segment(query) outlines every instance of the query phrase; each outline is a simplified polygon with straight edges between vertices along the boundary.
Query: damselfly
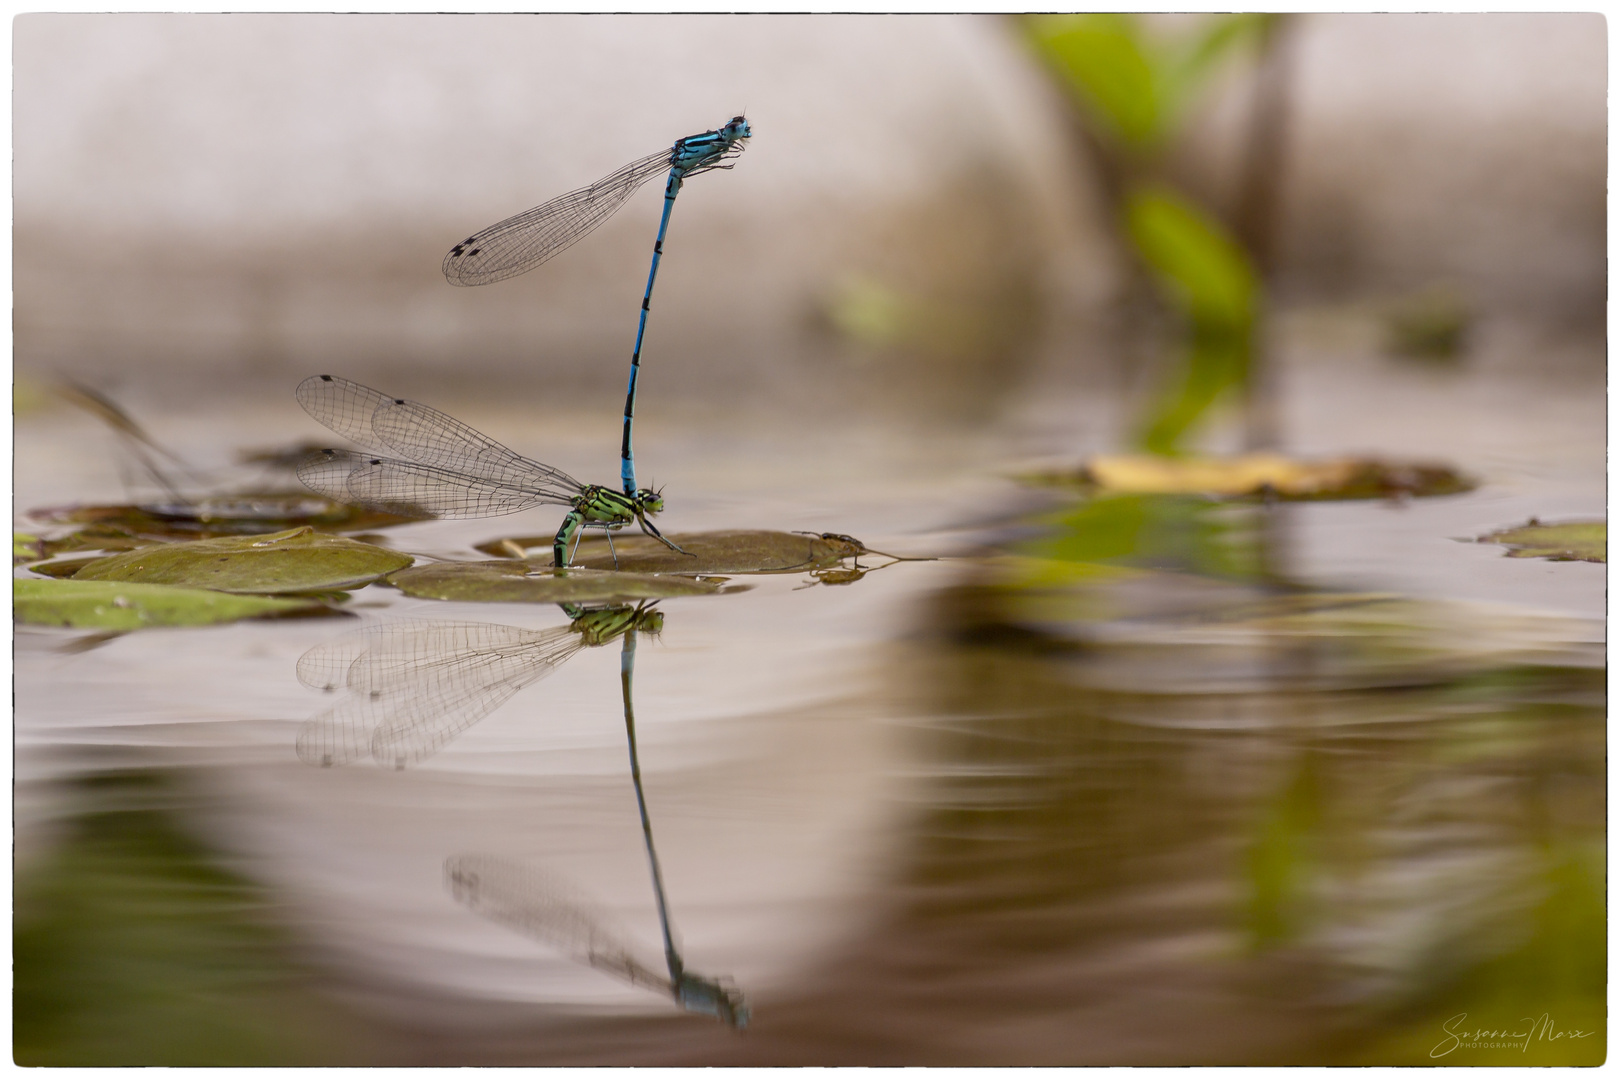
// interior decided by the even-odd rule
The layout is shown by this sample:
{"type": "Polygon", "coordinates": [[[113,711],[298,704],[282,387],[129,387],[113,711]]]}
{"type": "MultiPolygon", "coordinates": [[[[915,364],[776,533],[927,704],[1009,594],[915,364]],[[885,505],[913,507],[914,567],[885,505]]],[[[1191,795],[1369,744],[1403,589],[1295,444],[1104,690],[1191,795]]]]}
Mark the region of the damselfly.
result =
{"type": "Polygon", "coordinates": [[[601,646],[639,630],[654,634],[661,630],[663,615],[649,605],[595,608],[563,607],[572,620],[568,626],[536,631],[484,623],[435,620],[401,620],[362,628],[310,649],[297,662],[299,682],[314,689],[347,692],[335,705],[305,723],[296,741],[298,756],[308,764],[327,767],[345,765],[369,757],[381,766],[400,769],[429,757],[525,687],[544,678],[584,648],[601,646]]]}
{"type": "Polygon", "coordinates": [[[660,533],[646,517],[664,509],[661,493],[645,488],[626,495],[598,485],[584,485],[560,470],[522,456],[450,416],[415,402],[393,397],[330,374],[306,378],[296,389],[297,400],[316,420],[366,449],[366,453],[329,449],[312,454],[298,469],[299,478],[314,491],[339,501],[388,510],[414,511],[445,518],[500,516],[547,503],[571,507],[554,539],[554,566],[566,566],[567,547],[583,527],[601,528],[610,532],[632,522],[673,550],[688,554],[660,533]]]}
{"type": "Polygon", "coordinates": [[[674,203],[684,179],[711,170],[735,167],[725,163],[743,150],[742,142],[752,136],[748,121],[740,114],[718,129],[679,139],[672,148],[632,162],[587,187],[574,190],[475,233],[453,247],[443,261],[443,273],[452,284],[463,286],[482,285],[520,275],[552,258],[603,223],[649,180],[668,169],[664,206],[641,310],[631,364],[624,418],[621,471],[623,492],[631,497],[637,493],[632,445],[632,432],[637,378],[651,296],[674,203]]]}

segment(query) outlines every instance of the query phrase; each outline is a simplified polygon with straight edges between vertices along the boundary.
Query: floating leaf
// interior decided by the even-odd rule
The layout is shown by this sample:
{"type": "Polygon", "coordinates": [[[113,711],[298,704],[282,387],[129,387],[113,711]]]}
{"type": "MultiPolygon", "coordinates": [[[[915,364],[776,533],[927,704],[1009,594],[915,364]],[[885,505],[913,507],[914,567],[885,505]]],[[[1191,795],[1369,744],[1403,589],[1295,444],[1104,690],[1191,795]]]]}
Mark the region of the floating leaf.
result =
{"type": "Polygon", "coordinates": [[[1493,533],[1479,538],[1480,543],[1499,543],[1509,547],[1508,556],[1518,558],[1544,558],[1554,561],[1569,561],[1606,562],[1606,521],[1576,521],[1545,525],[1533,517],[1526,525],[1493,533]]]}
{"type": "Polygon", "coordinates": [[[305,524],[329,533],[379,528],[421,519],[348,505],[306,491],[294,493],[254,493],[207,497],[181,502],[99,506],[73,506],[32,511],[30,516],[46,522],[88,525],[112,534],[154,541],[265,534],[305,524]]]}
{"type": "Polygon", "coordinates": [[[1474,482],[1446,465],[1384,462],[1374,459],[1346,458],[1309,462],[1270,453],[1257,453],[1226,458],[1166,458],[1148,455],[1107,455],[1093,458],[1074,473],[1049,473],[1027,477],[1031,482],[1062,485],[1076,484],[1109,492],[1158,495],[1185,494],[1232,497],[1265,495],[1286,500],[1334,500],[1447,495],[1473,490],[1474,482]]]}
{"type": "MultiPolygon", "coordinates": [[[[735,530],[671,535],[670,539],[691,554],[676,553],[645,534],[620,533],[610,549],[606,538],[594,536],[581,541],[574,555],[574,564],[593,569],[615,569],[615,552],[618,570],[638,573],[719,574],[802,572],[835,566],[843,559],[867,552],[859,540],[840,534],[793,533],[765,530],[735,530]]],[[[553,540],[552,536],[512,538],[488,542],[476,548],[488,554],[550,562],[553,540]]]]}
{"type": "Polygon", "coordinates": [[[85,555],[33,563],[28,566],[30,572],[48,577],[62,579],[71,578],[81,569],[105,557],[101,555],[85,555]]]}
{"type": "Polygon", "coordinates": [[[135,581],[212,589],[232,593],[297,593],[357,588],[411,564],[412,556],[316,531],[306,526],[260,537],[228,537],[154,546],[97,560],[76,573],[75,580],[135,581]]]}
{"type": "Polygon", "coordinates": [[[642,600],[741,591],[739,587],[723,588],[724,580],[572,568],[560,570],[517,560],[470,563],[441,562],[411,568],[391,574],[386,582],[413,597],[457,601],[485,602],[624,603],[642,600]]]}
{"type": "Polygon", "coordinates": [[[202,625],[297,612],[315,613],[327,610],[319,601],[234,595],[208,590],[123,582],[20,579],[14,581],[14,619],[26,623],[124,631],[147,627],[202,625]]]}
{"type": "Polygon", "coordinates": [[[14,564],[26,562],[39,559],[45,555],[44,541],[36,536],[23,533],[14,533],[14,564]]]}

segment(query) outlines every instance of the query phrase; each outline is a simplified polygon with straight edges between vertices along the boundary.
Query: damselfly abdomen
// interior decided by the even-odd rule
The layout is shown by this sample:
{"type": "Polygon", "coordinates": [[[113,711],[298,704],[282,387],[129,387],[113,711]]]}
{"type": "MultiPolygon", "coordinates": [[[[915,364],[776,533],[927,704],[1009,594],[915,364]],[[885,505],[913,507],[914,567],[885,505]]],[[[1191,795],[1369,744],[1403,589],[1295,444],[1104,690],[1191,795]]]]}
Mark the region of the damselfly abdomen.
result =
{"type": "Polygon", "coordinates": [[[712,170],[733,168],[727,162],[741,152],[752,133],[747,119],[740,114],[718,129],[680,139],[670,148],[630,163],[589,186],[572,191],[479,231],[452,247],[441,267],[450,283],[461,286],[483,285],[522,274],[554,257],[606,221],[644,184],[668,169],[664,205],[638,325],[627,392],[621,466],[622,490],[632,497],[636,492],[632,435],[636,387],[648,311],[673,205],[684,179],[712,170]]]}

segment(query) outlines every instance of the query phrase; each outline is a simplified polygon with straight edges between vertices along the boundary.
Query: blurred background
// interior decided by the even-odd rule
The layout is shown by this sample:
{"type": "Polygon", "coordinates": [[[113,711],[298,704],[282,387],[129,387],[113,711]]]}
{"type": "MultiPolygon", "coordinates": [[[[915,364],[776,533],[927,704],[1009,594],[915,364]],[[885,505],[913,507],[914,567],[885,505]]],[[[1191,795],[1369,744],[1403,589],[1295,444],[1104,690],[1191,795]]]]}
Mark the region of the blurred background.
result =
{"type": "MultiPolygon", "coordinates": [[[[746,1037],[469,915],[444,891],[443,859],[469,849],[563,866],[656,957],[658,937],[623,759],[618,649],[591,649],[417,770],[306,769],[292,753],[297,728],[322,705],[292,678],[298,656],[347,629],[334,619],[101,636],[18,628],[18,1061],[31,1064],[490,1063],[1386,1064],[1453,1063],[1599,1063],[1605,1052],[1604,566],[1516,557],[1474,539],[1528,521],[1605,515],[1607,28],[1602,15],[1080,16],[28,15],[14,20],[14,329],[18,528],[45,533],[61,524],[38,508],[153,497],[116,435],[54,391],[70,383],[110,398],[222,490],[248,487],[240,454],[330,439],[292,400],[300,379],[328,371],[432,404],[588,481],[613,475],[626,366],[662,196],[651,183],[596,233],[529,275],[472,290],[449,286],[439,264],[457,239],[746,111],[755,133],[735,168],[688,181],[673,214],[644,349],[636,431],[643,478],[669,484],[664,528],[838,531],[898,554],[948,557],[841,579],[759,578],[746,595],[665,601],[662,640],[642,647],[636,690],[645,780],[688,962],[735,978],[755,1010],[746,1037]],[[1375,479],[1351,494],[1295,503],[1261,488],[1098,491],[1097,455],[1123,451],[1170,463],[1208,454],[1363,455],[1375,479]],[[1469,1030],[1546,1016],[1520,1056],[1443,1026],[1465,1013],[1469,1030]]],[[[421,522],[386,541],[421,558],[478,559],[473,543],[556,527],[545,511],[502,522],[421,522]]],[[[355,594],[354,614],[556,623],[535,605],[417,602],[377,585],[355,594]]]]}
{"type": "MultiPolygon", "coordinates": [[[[505,388],[595,400],[621,382],[660,194],[649,188],[588,243],[519,282],[472,290],[448,288],[437,268],[453,240],[746,110],[758,133],[738,169],[694,185],[680,204],[649,343],[649,394],[739,404],[789,393],[846,408],[878,399],[895,411],[986,413],[1017,396],[1111,376],[1118,362],[1098,336],[1131,271],[1129,253],[1110,241],[1112,206],[1074,133],[1075,91],[1043,70],[1025,29],[1009,19],[948,17],[31,15],[16,22],[15,199],[16,358],[23,375],[66,371],[171,396],[286,387],[318,368],[379,380],[407,373],[424,394],[473,364],[505,388]],[[719,49],[725,59],[669,72],[667,56],[719,49]]],[[[1600,16],[1350,16],[1299,21],[1283,92],[1289,117],[1275,177],[1274,301],[1285,306],[1390,301],[1435,289],[1487,322],[1521,320],[1539,335],[1600,334],[1604,299],[1605,29],[1600,16]]],[[[1212,59],[1152,137],[1160,171],[1217,221],[1238,228],[1256,87],[1253,41],[1239,40],[1212,59]]],[[[1173,37],[1177,20],[1146,20],[1173,37]]]]}

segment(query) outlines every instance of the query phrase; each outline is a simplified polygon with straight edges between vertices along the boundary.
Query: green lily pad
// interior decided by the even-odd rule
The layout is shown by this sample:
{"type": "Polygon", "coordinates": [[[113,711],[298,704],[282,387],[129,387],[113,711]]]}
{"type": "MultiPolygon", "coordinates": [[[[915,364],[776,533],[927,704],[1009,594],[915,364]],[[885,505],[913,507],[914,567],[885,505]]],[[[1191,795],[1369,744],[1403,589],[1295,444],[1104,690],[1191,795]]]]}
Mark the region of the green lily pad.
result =
{"type": "Polygon", "coordinates": [[[386,582],[413,597],[458,601],[485,602],[624,603],[633,601],[740,591],[739,587],[724,587],[724,579],[697,579],[685,576],[644,574],[573,568],[560,570],[515,560],[470,563],[434,563],[399,571],[389,576],[386,582]]]}
{"type": "Polygon", "coordinates": [[[13,556],[14,564],[23,563],[42,558],[45,554],[44,541],[39,537],[30,534],[20,533],[14,533],[14,551],[13,556]]]}
{"type": "Polygon", "coordinates": [[[1554,561],[1571,561],[1606,562],[1606,521],[1574,521],[1555,524],[1543,524],[1533,517],[1526,525],[1482,536],[1477,542],[1502,544],[1509,547],[1507,556],[1517,558],[1544,558],[1554,561]]]}
{"type": "Polygon", "coordinates": [[[302,527],[258,537],[227,537],[153,546],[100,559],[79,570],[74,580],[134,581],[210,589],[231,593],[298,593],[357,588],[411,564],[412,556],[316,531],[311,526],[302,527]]]}
{"type": "Polygon", "coordinates": [[[81,569],[105,557],[101,555],[85,555],[33,563],[28,566],[30,572],[48,577],[62,579],[71,578],[81,569]]]}
{"type": "Polygon", "coordinates": [[[127,582],[14,579],[14,619],[24,623],[122,631],[147,627],[204,625],[257,617],[327,610],[320,601],[232,595],[216,591],[127,582]]]}
{"type": "MultiPolygon", "coordinates": [[[[652,537],[626,530],[615,537],[611,550],[605,537],[593,534],[580,542],[573,556],[574,565],[596,570],[609,570],[616,569],[634,573],[690,574],[727,574],[803,572],[833,567],[844,559],[867,552],[859,540],[840,534],[793,533],[765,530],[737,530],[669,535],[670,540],[691,554],[672,551],[652,537]]],[[[502,539],[480,545],[476,549],[492,555],[526,559],[550,564],[553,540],[552,536],[502,539]]]]}
{"type": "Polygon", "coordinates": [[[422,519],[343,504],[308,491],[256,493],[204,497],[184,502],[132,505],[74,506],[31,511],[31,516],[44,522],[85,525],[103,535],[139,538],[147,542],[265,534],[305,524],[325,532],[346,532],[378,528],[422,519]]]}

